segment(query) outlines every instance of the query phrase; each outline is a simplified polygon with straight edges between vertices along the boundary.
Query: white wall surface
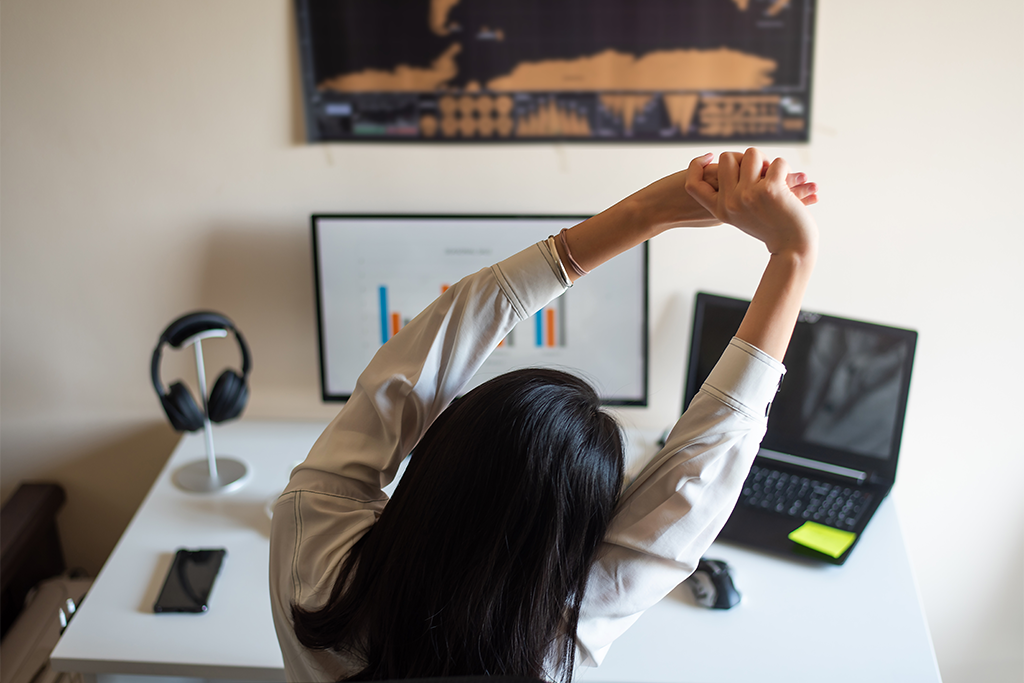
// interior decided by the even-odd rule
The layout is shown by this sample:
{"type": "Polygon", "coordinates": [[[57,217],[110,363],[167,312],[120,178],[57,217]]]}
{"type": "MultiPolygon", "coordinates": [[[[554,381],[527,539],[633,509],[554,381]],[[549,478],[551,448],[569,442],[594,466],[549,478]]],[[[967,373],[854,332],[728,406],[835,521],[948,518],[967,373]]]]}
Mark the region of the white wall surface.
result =
{"type": "MultiPolygon", "coordinates": [[[[304,145],[292,4],[287,0],[4,0],[0,13],[0,211],[0,464],[4,499],[24,479],[59,480],[70,496],[59,520],[69,562],[97,572],[175,443],[147,379],[151,349],[166,323],[185,311],[209,307],[229,314],[247,335],[256,360],[248,417],[324,420],[338,408],[320,404],[308,217],[311,212],[595,212],[705,152],[705,146],[607,145],[304,145]]],[[[945,681],[1020,681],[1024,670],[1024,450],[1020,437],[1022,366],[1024,271],[1024,5],[1018,0],[866,0],[857,3],[819,0],[811,143],[775,150],[820,181],[822,249],[807,308],[918,329],[921,334],[895,496],[945,681]]],[[[652,250],[653,402],[625,416],[636,424],[664,426],[678,411],[692,296],[699,289],[748,296],[766,259],[760,247],[728,228],[673,233],[657,239],[652,250]]],[[[206,347],[210,369],[237,364],[234,349],[206,347]]],[[[188,357],[165,362],[164,377],[184,376],[188,357]]]]}

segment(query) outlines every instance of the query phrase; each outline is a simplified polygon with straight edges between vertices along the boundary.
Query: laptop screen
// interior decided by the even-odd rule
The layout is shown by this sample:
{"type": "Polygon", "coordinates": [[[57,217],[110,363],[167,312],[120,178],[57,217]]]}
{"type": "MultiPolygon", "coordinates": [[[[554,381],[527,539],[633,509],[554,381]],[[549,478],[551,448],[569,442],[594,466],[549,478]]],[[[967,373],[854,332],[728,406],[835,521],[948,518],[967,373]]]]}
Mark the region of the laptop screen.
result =
{"type": "MultiPolygon", "coordinates": [[[[762,449],[861,471],[892,483],[900,445],[917,334],[913,331],[802,311],[784,361],[788,371],[772,407],[762,449]]],[[[739,327],[749,301],[700,293],[697,297],[684,406],[692,399],[739,327]]]]}
{"type": "MultiPolygon", "coordinates": [[[[453,283],[587,218],[582,216],[313,215],[312,224],[323,400],[346,400],[353,391],[357,378],[379,348],[453,283]]],[[[530,319],[521,321],[486,360],[466,389],[513,369],[536,366],[553,367],[573,372],[591,382],[606,405],[647,405],[647,345],[648,252],[645,243],[596,269],[530,319]]]]}

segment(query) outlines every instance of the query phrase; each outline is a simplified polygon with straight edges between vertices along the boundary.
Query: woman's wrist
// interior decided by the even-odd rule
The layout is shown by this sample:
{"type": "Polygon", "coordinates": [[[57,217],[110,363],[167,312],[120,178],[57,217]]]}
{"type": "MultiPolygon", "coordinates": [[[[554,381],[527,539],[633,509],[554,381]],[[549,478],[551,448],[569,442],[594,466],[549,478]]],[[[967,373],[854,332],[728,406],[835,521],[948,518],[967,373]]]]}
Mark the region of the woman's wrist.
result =
{"type": "Polygon", "coordinates": [[[784,261],[793,265],[793,266],[803,268],[807,267],[814,268],[814,263],[818,257],[818,249],[817,244],[811,243],[806,244],[787,246],[784,248],[771,252],[771,258],[784,261]]]}
{"type": "Polygon", "coordinates": [[[774,256],[781,256],[799,262],[808,262],[812,265],[817,258],[818,240],[816,228],[799,235],[791,236],[787,239],[769,247],[769,252],[774,256]]]}
{"type": "Polygon", "coordinates": [[[768,262],[781,271],[789,273],[798,280],[805,280],[809,278],[814,269],[817,258],[817,252],[815,248],[809,248],[801,250],[790,249],[771,254],[768,262]]]}

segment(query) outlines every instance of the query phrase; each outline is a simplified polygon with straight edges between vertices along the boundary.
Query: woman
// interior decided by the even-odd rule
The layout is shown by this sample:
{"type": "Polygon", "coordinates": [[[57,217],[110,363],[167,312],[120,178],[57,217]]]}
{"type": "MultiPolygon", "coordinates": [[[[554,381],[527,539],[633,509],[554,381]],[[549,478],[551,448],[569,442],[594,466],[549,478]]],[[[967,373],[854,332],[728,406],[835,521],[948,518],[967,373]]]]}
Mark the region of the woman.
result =
{"type": "Polygon", "coordinates": [[[781,364],[815,259],[818,230],[805,206],[816,202],[816,187],[780,159],[768,164],[758,150],[723,155],[716,167],[709,153],[585,222],[458,282],[379,350],[360,378],[353,396],[297,469],[275,507],[271,543],[271,593],[274,618],[289,680],[358,680],[483,674],[571,680],[575,663],[598,664],[612,640],[689,575],[730,514],[764,432],[768,409],[784,370],[781,364]],[[585,383],[561,372],[522,370],[485,383],[452,405],[452,400],[506,334],[595,267],[669,228],[730,223],[763,242],[772,255],[735,339],[658,454],[622,492],[622,441],[617,427],[585,383]],[[391,501],[381,492],[409,451],[414,456],[391,501]]]}

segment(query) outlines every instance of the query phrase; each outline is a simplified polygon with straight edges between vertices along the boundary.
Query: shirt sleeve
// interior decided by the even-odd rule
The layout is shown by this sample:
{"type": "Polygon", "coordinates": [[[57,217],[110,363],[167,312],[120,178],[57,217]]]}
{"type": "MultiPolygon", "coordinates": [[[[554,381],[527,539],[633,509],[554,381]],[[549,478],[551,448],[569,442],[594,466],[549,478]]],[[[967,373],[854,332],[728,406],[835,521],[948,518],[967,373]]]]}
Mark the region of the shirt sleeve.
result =
{"type": "Polygon", "coordinates": [[[750,344],[734,338],[696,396],[670,433],[664,446],[624,491],[589,578],[577,633],[580,664],[600,664],[612,641],[693,572],[699,560],[721,530],[732,511],[766,429],[768,412],[785,370],[782,364],[750,344]]]}
{"type": "Polygon", "coordinates": [[[458,395],[494,349],[519,321],[528,318],[568,288],[545,242],[540,242],[497,264],[460,280],[381,347],[359,378],[350,400],[314,445],[305,461],[292,474],[308,483],[310,476],[338,475],[352,482],[380,489],[392,481],[400,464],[436,417],[458,395]]]}

